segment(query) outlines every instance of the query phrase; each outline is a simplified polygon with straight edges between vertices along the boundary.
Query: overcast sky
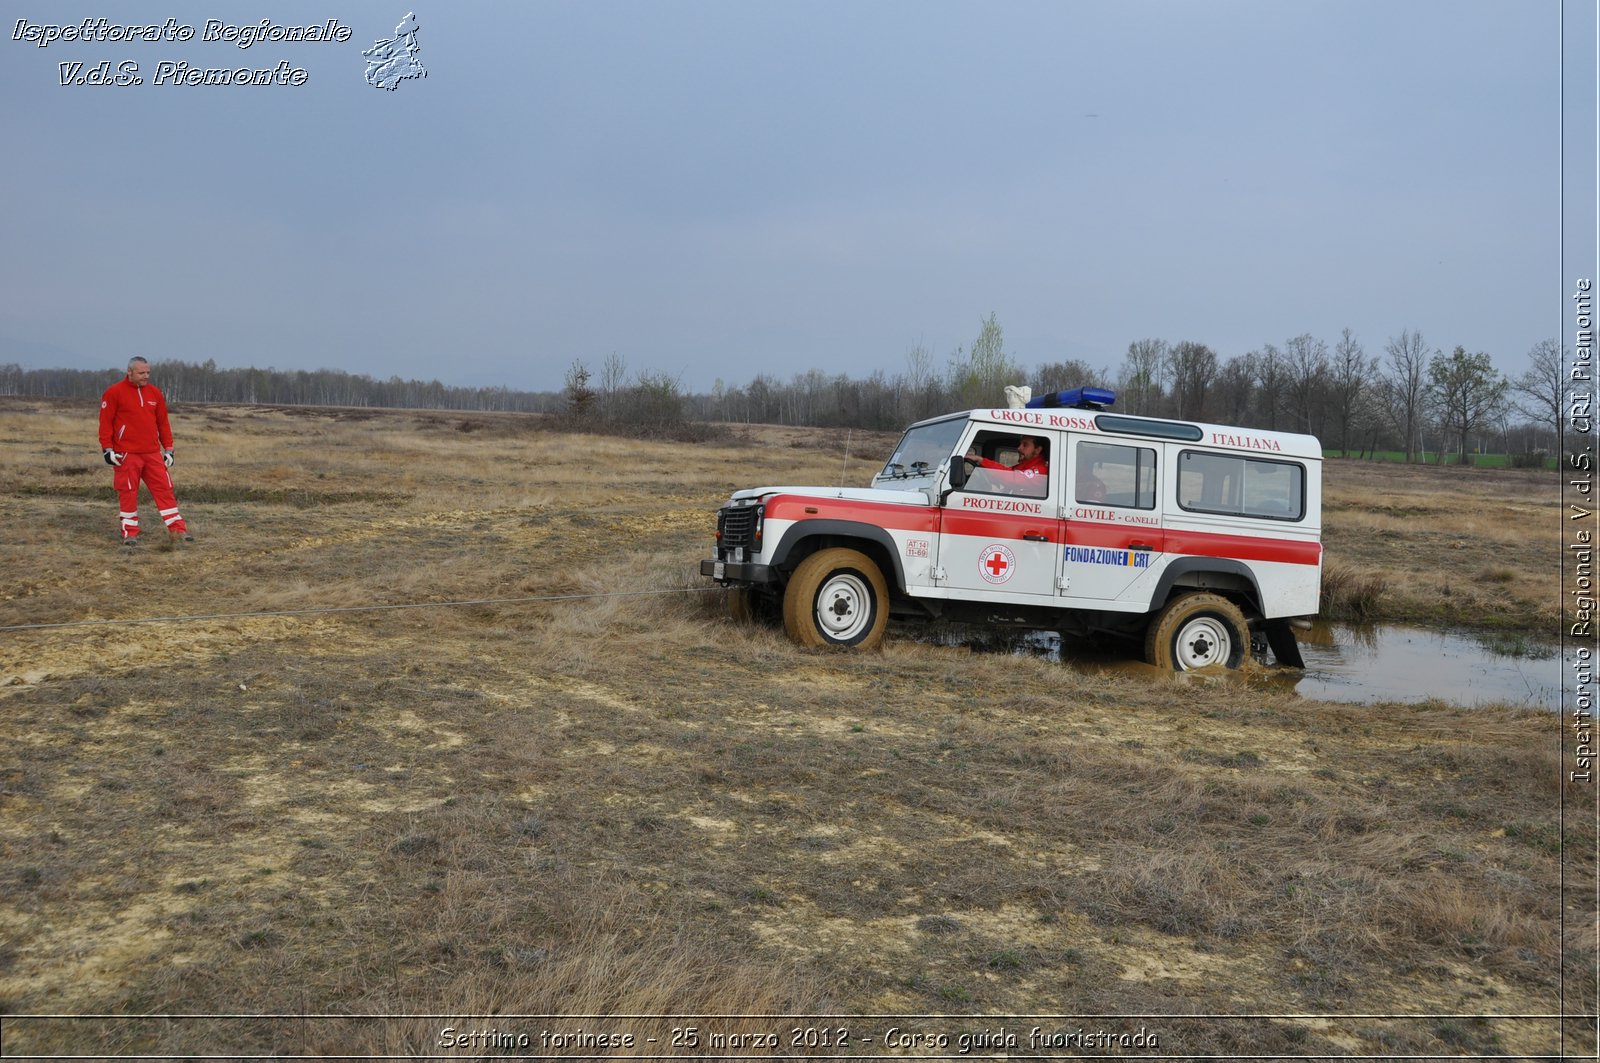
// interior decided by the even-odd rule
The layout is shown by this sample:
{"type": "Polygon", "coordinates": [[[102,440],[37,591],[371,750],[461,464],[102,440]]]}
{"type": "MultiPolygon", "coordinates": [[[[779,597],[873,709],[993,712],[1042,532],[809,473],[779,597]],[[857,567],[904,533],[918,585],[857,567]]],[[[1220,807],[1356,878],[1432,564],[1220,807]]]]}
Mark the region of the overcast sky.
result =
{"type": "Polygon", "coordinates": [[[802,372],[898,375],[919,343],[942,365],[992,311],[1023,366],[1072,358],[1112,368],[1139,337],[1205,341],[1227,358],[1307,332],[1333,345],[1348,326],[1374,355],[1402,329],[1420,330],[1431,347],[1489,351],[1504,372],[1521,373],[1531,345],[1569,332],[1571,279],[1594,273],[1594,4],[1564,0],[1369,0],[1127,3],[1108,0],[588,0],[83,3],[0,0],[0,136],[7,162],[0,170],[0,359],[28,366],[117,367],[134,353],[165,358],[556,390],[573,359],[674,374],[689,391],[802,372]],[[193,41],[35,42],[17,27],[98,20],[194,26],[193,41]],[[368,85],[363,53],[411,11],[425,76],[388,91],[368,85]],[[349,42],[203,43],[206,20],[256,24],[341,23],[349,42]],[[300,86],[155,85],[161,61],[201,67],[303,68],[300,86]],[[61,63],[137,63],[140,86],[61,85],[61,63]],[[1568,127],[1565,209],[1561,157],[1563,117],[1568,127]],[[1563,47],[1574,90],[1562,107],[1563,47]]]}

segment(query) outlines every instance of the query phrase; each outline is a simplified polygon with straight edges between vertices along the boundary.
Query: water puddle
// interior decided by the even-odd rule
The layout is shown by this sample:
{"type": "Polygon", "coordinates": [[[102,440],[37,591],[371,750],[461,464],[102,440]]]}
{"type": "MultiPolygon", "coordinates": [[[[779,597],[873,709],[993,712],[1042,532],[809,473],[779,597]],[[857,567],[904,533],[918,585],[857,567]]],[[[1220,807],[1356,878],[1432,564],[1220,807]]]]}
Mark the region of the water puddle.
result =
{"type": "MultiPolygon", "coordinates": [[[[1565,668],[1558,644],[1511,635],[1432,630],[1402,625],[1354,625],[1317,622],[1310,631],[1296,632],[1306,667],[1304,673],[1274,669],[1272,674],[1307,698],[1350,703],[1417,702],[1436,698],[1454,705],[1473,706],[1504,703],[1559,710],[1565,668]]],[[[1136,658],[1132,644],[1085,645],[1074,642],[1065,647],[1054,632],[1009,633],[959,625],[938,625],[921,636],[943,645],[965,646],[976,652],[1018,653],[1054,660],[1088,671],[1155,674],[1154,670],[1136,658]]]]}
{"type": "Polygon", "coordinates": [[[1560,709],[1564,666],[1559,645],[1515,636],[1435,630],[1397,625],[1364,626],[1317,623],[1310,632],[1298,632],[1306,672],[1295,688],[1304,696],[1326,700],[1363,703],[1383,701],[1415,702],[1435,698],[1464,706],[1505,703],[1560,709]]]}

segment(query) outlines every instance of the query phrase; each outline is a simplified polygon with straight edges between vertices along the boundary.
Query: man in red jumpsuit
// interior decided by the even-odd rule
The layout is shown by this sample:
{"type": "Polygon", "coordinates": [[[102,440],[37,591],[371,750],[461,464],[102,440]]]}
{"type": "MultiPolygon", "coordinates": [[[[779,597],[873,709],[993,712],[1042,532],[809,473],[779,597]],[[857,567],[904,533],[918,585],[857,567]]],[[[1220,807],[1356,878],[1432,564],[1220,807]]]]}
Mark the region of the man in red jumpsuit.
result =
{"type": "Polygon", "coordinates": [[[995,470],[994,485],[1003,490],[1041,497],[1048,493],[1043,478],[1034,483],[1034,479],[1048,476],[1048,463],[1045,454],[1045,440],[1031,436],[1020,436],[1017,443],[1018,461],[1015,466],[1007,466],[1000,462],[981,457],[975,450],[969,450],[964,459],[980,468],[995,470]]]}
{"type": "Polygon", "coordinates": [[[976,461],[981,467],[1018,473],[1036,475],[1045,475],[1048,471],[1048,466],[1043,439],[1031,436],[1020,436],[1017,443],[1018,461],[1015,466],[1007,466],[1002,463],[980,457],[974,452],[968,454],[968,460],[976,461]]]}
{"type": "Polygon", "coordinates": [[[173,461],[173,439],[164,395],[149,382],[150,368],[147,359],[136,356],[129,361],[126,377],[105,391],[100,408],[99,439],[105,461],[114,468],[114,485],[119,495],[122,543],[126,546],[139,545],[138,490],[141,479],[146,483],[173,540],[192,541],[180,513],[168,469],[173,461]]]}

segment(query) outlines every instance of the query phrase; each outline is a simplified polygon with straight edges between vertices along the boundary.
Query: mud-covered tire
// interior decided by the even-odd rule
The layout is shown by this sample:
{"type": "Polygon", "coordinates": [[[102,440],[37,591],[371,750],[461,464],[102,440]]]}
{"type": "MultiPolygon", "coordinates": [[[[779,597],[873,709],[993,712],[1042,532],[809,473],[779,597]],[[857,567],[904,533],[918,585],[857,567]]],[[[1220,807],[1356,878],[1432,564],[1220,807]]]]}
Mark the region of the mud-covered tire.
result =
{"type": "Polygon", "coordinates": [[[1250,651],[1250,633],[1244,615],[1234,603],[1219,595],[1204,592],[1186,594],[1170,601],[1151,622],[1146,633],[1145,658],[1150,664],[1166,670],[1187,671],[1213,665],[1234,669],[1239,668],[1250,651]]]}
{"type": "Polygon", "coordinates": [[[842,646],[868,650],[880,646],[887,624],[889,603],[887,585],[877,565],[859,551],[836,547],[819,551],[802,561],[788,582],[783,601],[783,621],[786,632],[795,643],[811,647],[842,646]]]}

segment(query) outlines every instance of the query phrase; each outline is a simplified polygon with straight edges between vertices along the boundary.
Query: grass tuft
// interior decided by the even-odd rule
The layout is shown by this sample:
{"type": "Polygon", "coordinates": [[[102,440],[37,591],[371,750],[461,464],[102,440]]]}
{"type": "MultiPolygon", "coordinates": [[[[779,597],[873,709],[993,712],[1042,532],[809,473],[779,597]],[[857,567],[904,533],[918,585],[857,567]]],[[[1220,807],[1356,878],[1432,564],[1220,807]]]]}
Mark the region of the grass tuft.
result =
{"type": "Polygon", "coordinates": [[[1321,603],[1321,615],[1328,619],[1361,622],[1370,621],[1380,616],[1384,594],[1384,580],[1376,574],[1360,571],[1352,567],[1335,562],[1324,565],[1322,576],[1321,603]]]}

